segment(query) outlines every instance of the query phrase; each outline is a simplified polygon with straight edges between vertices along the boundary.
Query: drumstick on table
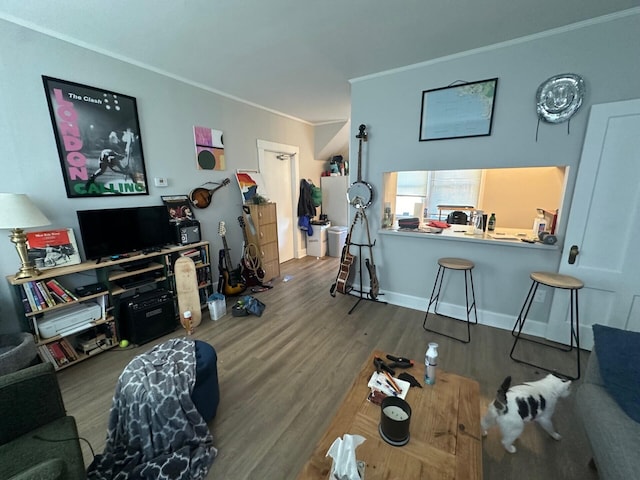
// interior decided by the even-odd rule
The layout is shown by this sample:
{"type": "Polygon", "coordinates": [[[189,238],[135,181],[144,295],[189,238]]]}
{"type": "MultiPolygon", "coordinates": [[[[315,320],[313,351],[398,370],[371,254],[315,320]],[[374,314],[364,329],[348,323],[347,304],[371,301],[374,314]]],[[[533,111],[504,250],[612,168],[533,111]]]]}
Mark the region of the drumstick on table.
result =
{"type": "Polygon", "coordinates": [[[391,375],[390,375],[385,371],[383,369],[383,372],[385,376],[389,381],[394,389],[397,393],[401,393],[402,391],[396,383],[391,375]]]}

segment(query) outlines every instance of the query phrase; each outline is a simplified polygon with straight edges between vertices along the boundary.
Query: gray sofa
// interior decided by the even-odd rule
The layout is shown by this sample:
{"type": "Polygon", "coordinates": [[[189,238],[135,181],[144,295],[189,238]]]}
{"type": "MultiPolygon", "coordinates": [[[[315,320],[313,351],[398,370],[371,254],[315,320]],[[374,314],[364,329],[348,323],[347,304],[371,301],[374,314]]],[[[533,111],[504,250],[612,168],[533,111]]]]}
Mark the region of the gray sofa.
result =
{"type": "Polygon", "coordinates": [[[33,480],[37,479],[84,480],[86,476],[76,423],[73,417],[66,414],[55,371],[51,363],[42,363],[0,377],[0,480],[33,480]]]}
{"type": "Polygon", "coordinates": [[[580,417],[592,448],[594,461],[600,480],[616,480],[640,478],[640,424],[628,416],[605,388],[595,347],[589,358],[583,382],[577,389],[577,404],[580,417]]]}

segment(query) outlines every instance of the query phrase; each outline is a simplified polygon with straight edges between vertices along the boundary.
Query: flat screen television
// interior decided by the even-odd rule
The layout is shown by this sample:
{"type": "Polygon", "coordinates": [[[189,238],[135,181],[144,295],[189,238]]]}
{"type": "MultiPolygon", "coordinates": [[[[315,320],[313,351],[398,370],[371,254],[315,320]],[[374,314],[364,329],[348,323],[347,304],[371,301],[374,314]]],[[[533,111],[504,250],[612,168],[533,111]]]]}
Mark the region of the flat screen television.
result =
{"type": "Polygon", "coordinates": [[[87,260],[98,260],[131,252],[151,250],[170,244],[175,243],[175,237],[169,219],[168,209],[164,206],[155,206],[109,209],[85,210],[77,211],[77,215],[85,254],[87,260]]]}

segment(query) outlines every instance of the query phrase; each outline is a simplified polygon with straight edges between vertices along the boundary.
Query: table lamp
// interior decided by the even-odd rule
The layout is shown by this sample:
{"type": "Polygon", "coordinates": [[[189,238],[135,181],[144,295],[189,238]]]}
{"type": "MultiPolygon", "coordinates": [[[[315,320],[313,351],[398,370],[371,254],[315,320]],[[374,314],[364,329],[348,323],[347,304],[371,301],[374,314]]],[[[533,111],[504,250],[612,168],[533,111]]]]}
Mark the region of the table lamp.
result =
{"type": "Polygon", "coordinates": [[[14,243],[22,264],[19,271],[15,275],[16,278],[26,278],[38,276],[40,273],[29,259],[27,249],[27,239],[23,229],[48,225],[52,222],[33,204],[26,194],[0,193],[0,229],[11,229],[10,240],[14,243]]]}

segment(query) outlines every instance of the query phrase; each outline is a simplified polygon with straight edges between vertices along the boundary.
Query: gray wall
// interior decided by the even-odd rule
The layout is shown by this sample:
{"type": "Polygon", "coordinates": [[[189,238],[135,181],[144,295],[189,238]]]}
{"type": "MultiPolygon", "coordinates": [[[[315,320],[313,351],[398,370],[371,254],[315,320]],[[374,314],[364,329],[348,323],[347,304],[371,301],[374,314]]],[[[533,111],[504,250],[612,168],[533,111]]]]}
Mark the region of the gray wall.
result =
{"type": "MultiPolygon", "coordinates": [[[[565,226],[587,123],[590,105],[634,98],[640,95],[640,57],[638,53],[638,34],[640,30],[640,14],[630,16],[609,17],[607,21],[591,22],[574,29],[555,32],[503,45],[352,81],[352,104],[351,135],[353,140],[361,123],[366,124],[369,137],[363,152],[363,178],[372,183],[377,194],[369,216],[371,227],[377,231],[382,212],[382,180],[384,171],[570,165],[568,188],[559,234],[565,226]],[[492,135],[487,137],[418,142],[422,91],[448,85],[457,80],[474,81],[499,77],[492,135]],[[578,73],[585,79],[587,92],[582,108],[570,122],[571,132],[567,135],[567,123],[559,125],[541,124],[537,143],[535,139],[536,127],[535,94],[539,84],[549,77],[561,73],[578,73]]],[[[482,245],[425,238],[404,237],[378,233],[374,253],[381,287],[386,293],[384,300],[424,310],[435,277],[438,257],[461,256],[475,261],[477,266],[474,272],[481,322],[511,329],[530,283],[529,272],[536,270],[557,270],[561,257],[560,249],[546,250],[482,245]]],[[[453,313],[460,314],[459,304],[464,301],[464,287],[455,279],[445,299],[453,313]]],[[[538,333],[543,332],[550,298],[544,305],[536,304],[532,313],[538,333]]],[[[356,159],[358,144],[352,140],[350,158],[356,159]]],[[[355,180],[356,167],[352,164],[351,181],[355,180]]]]}
{"type": "MultiPolygon", "coordinates": [[[[258,169],[256,140],[260,139],[300,147],[300,177],[318,179],[325,162],[314,161],[314,134],[312,126],[243,104],[170,78],[61,41],[5,21],[0,20],[0,77],[2,81],[0,92],[0,192],[27,193],[52,222],[52,227],[73,227],[79,244],[80,240],[75,211],[81,209],[104,208],[161,204],[160,195],[185,194],[208,180],[217,181],[230,176],[233,183],[217,192],[210,207],[195,212],[203,227],[203,238],[211,242],[213,252],[222,247],[217,230],[220,219],[236,226],[241,204],[241,195],[232,173],[237,169],[258,169]],[[137,101],[150,195],[119,198],[68,199],[66,195],[54,137],[41,78],[42,74],[134,96],[137,101]],[[192,129],[194,125],[207,126],[224,131],[227,170],[219,172],[196,171],[192,129]],[[169,188],[153,187],[153,177],[167,177],[169,188]]],[[[18,330],[18,325],[7,282],[3,280],[0,284],[0,332],[18,330]]],[[[0,243],[0,271],[3,276],[15,273],[19,266],[19,260],[14,247],[6,237],[0,243]]],[[[228,228],[229,246],[241,245],[242,237],[239,228],[228,228]]]]}

